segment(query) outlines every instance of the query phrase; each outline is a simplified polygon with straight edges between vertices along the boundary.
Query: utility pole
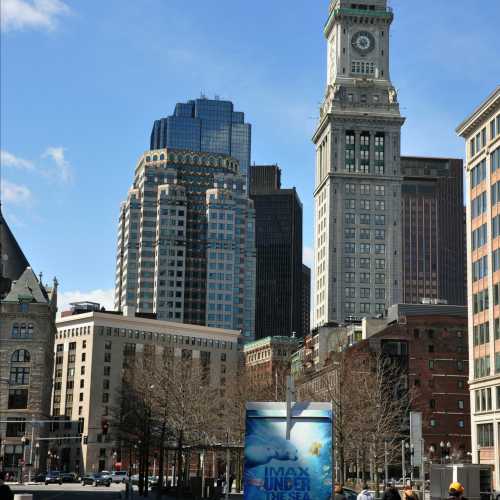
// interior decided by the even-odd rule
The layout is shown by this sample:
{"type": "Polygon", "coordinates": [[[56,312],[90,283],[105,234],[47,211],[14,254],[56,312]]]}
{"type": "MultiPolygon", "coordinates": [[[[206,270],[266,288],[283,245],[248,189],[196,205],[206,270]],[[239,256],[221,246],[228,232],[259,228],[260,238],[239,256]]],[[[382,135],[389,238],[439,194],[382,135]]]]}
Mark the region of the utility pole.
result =
{"type": "Polygon", "coordinates": [[[401,447],[402,467],[402,475],[403,483],[405,483],[406,479],[405,460],[405,442],[403,439],[401,442],[401,447]]]}
{"type": "Polygon", "coordinates": [[[388,447],[387,440],[384,440],[384,485],[386,485],[387,487],[388,481],[388,447]]]}

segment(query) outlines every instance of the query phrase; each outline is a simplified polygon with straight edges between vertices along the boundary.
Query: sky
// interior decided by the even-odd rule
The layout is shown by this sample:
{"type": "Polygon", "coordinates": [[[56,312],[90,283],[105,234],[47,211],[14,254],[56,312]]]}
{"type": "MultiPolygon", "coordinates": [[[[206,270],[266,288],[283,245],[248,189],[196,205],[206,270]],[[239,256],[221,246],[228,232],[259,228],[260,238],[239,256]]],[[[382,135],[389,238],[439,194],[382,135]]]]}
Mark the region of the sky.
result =
{"type": "MultiPolygon", "coordinates": [[[[313,264],[313,205],[314,147],[311,141],[326,83],[326,43],[322,31],[328,10],[329,0],[1,0],[0,109],[1,191],[3,213],[36,273],[43,272],[45,282],[57,276],[60,286],[60,305],[87,298],[112,307],[118,209],[131,184],[136,160],[148,147],[153,120],[172,114],[175,104],[204,95],[231,100],[252,125],[252,163],[281,165],[283,187],[296,186],[304,208],[304,262],[313,264]]],[[[455,129],[500,83],[500,0],[391,0],[395,15],[391,31],[391,78],[398,91],[402,114],[407,118],[402,133],[402,154],[463,158],[464,142],[455,135],[455,129]]]]}

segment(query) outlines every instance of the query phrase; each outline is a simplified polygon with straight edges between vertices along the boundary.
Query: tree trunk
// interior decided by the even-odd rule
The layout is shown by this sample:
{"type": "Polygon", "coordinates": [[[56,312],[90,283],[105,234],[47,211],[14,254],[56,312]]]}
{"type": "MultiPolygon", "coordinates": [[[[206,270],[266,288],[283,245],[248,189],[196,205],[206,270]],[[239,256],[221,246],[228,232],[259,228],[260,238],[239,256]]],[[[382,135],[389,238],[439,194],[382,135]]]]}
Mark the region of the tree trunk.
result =
{"type": "Polygon", "coordinates": [[[178,451],[177,460],[177,481],[176,486],[177,484],[178,496],[179,494],[179,489],[181,488],[182,484],[182,469],[183,471],[182,462],[182,458],[183,436],[183,430],[181,430],[179,434],[178,441],[178,448],[177,453],[178,451]]]}
{"type": "Polygon", "coordinates": [[[159,445],[159,460],[158,464],[159,470],[158,477],[158,481],[157,498],[161,498],[161,493],[163,488],[164,468],[164,441],[165,437],[166,427],[165,421],[163,421],[162,424],[159,445]]]}

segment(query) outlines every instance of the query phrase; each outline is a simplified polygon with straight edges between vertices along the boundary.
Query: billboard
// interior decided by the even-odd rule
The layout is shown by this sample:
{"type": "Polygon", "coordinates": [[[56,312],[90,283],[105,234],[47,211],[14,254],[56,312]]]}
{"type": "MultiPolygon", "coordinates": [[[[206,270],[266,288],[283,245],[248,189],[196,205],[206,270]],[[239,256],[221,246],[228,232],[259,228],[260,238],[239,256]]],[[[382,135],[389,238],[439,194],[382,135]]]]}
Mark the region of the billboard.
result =
{"type": "Polygon", "coordinates": [[[330,500],[332,493],[332,408],[330,403],[294,403],[291,410],[290,429],[290,439],[286,439],[287,433],[286,403],[248,403],[246,407],[246,428],[244,462],[244,500],[330,500]]]}

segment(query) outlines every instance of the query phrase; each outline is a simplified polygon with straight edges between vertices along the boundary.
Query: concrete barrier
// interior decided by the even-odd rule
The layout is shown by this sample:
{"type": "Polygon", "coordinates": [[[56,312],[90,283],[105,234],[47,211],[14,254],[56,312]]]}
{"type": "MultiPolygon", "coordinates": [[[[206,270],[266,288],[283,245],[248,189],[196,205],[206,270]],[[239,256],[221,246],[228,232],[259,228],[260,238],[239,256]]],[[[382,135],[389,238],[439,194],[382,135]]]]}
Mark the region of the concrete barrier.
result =
{"type": "Polygon", "coordinates": [[[33,500],[33,495],[31,494],[15,494],[14,496],[14,500],[33,500]]]}

